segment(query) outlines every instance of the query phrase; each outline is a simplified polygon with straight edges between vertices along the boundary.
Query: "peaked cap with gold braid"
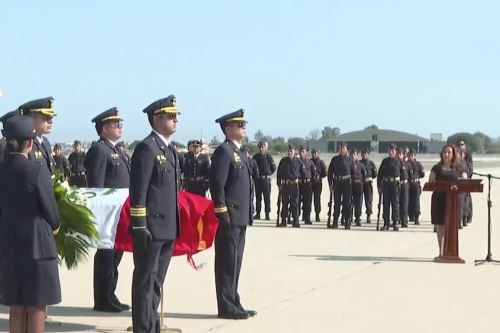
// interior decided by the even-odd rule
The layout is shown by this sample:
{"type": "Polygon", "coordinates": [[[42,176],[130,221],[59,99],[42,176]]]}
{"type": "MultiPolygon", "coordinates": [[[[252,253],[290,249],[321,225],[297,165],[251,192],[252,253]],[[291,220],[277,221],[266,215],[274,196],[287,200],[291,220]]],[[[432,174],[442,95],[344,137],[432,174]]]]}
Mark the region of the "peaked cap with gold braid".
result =
{"type": "Polygon", "coordinates": [[[181,114],[176,106],[176,99],[174,95],[169,95],[168,97],[160,99],[152,103],[143,110],[144,113],[156,115],[163,114],[172,114],[179,115],[181,114]]]}
{"type": "Polygon", "coordinates": [[[53,105],[54,99],[53,97],[47,97],[30,101],[23,104],[18,108],[20,111],[21,115],[29,115],[33,113],[39,113],[48,116],[55,116],[56,114],[53,109],[53,105]]]}
{"type": "Polygon", "coordinates": [[[117,107],[113,107],[103,112],[95,117],[91,120],[92,122],[96,123],[96,125],[102,124],[108,122],[116,121],[120,121],[124,120],[120,118],[118,114],[119,112],[117,107]]]}

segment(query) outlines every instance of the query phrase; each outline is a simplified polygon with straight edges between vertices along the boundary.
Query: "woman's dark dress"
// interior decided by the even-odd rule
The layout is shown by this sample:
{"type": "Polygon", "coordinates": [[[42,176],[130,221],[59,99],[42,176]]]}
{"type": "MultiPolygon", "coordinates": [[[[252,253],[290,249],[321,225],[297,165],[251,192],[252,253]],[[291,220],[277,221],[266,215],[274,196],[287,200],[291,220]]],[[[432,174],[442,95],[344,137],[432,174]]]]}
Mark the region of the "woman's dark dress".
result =
{"type": "MultiPolygon", "coordinates": [[[[445,221],[446,197],[447,194],[444,192],[433,192],[431,200],[431,220],[432,224],[444,225],[445,221]]],[[[441,163],[435,164],[430,171],[435,173],[435,180],[444,181],[453,181],[457,180],[460,174],[460,170],[455,169],[449,170],[443,170],[441,163]]]]}

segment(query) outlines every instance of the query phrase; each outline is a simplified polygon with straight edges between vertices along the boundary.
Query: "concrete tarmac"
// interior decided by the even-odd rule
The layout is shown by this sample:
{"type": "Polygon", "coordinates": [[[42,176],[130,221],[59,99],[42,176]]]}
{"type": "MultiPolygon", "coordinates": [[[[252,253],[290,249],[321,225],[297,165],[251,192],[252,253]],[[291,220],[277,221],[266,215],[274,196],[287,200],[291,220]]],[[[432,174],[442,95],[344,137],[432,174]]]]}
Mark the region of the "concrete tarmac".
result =
{"type": "MultiPolygon", "coordinates": [[[[165,284],[165,321],[170,326],[194,333],[209,332],[346,332],[417,333],[500,332],[500,265],[487,264],[475,266],[474,259],[485,259],[487,252],[487,179],[484,179],[485,193],[472,194],[474,209],[473,223],[460,231],[460,254],[466,264],[439,264],[432,261],[438,253],[437,241],[430,222],[430,193],[423,193],[421,199],[422,211],[421,224],[397,231],[375,231],[376,211],[378,198],[375,192],[373,223],[346,230],[326,229],[328,191],[324,181],[322,222],[296,229],[275,227],[277,190],[273,185],[271,221],[255,221],[254,226],[248,228],[245,253],[239,289],[243,307],[259,311],[256,317],[240,321],[217,319],[217,312],[214,281],[213,248],[194,256],[197,264],[206,263],[202,269],[195,271],[186,262],[185,256],[173,258],[165,284]]],[[[46,332],[121,332],[131,325],[131,311],[115,314],[93,312],[92,257],[75,271],[60,270],[63,298],[62,304],[49,307],[49,318],[62,324],[47,324],[46,332]]],[[[493,259],[500,259],[500,185],[494,180],[492,189],[493,259]]],[[[126,253],[121,263],[117,294],[122,302],[129,304],[133,266],[131,253],[126,253]]],[[[475,161],[476,172],[500,175],[500,161],[487,159],[475,161]]],[[[0,307],[0,331],[8,331],[8,307],[0,307]]],[[[426,179],[431,168],[426,165],[426,179]]]]}

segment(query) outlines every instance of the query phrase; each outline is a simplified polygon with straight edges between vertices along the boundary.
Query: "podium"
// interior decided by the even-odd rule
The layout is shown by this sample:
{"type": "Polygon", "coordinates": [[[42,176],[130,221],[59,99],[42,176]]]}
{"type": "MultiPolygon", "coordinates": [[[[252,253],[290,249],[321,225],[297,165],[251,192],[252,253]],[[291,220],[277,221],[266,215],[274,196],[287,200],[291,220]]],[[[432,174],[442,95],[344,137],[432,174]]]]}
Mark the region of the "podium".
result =
{"type": "Polygon", "coordinates": [[[465,261],[459,257],[458,227],[461,222],[461,216],[458,216],[458,197],[460,192],[483,192],[483,184],[481,184],[481,179],[461,179],[454,181],[439,181],[429,182],[424,185],[423,191],[442,192],[446,192],[445,221],[445,229],[443,253],[436,260],[437,262],[446,263],[465,263],[465,261]]]}

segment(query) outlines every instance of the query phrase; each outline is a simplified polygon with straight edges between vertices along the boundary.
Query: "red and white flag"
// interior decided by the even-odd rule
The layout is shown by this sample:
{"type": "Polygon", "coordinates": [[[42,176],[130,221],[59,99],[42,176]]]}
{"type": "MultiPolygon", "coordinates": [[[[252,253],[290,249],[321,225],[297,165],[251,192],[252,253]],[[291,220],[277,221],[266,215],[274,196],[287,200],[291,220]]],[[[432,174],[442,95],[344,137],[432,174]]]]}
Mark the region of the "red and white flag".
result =
{"type": "MultiPolygon", "coordinates": [[[[129,252],[133,252],[133,242],[129,232],[130,218],[129,189],[106,189],[91,188],[82,190],[87,198],[87,206],[95,216],[95,224],[100,238],[97,245],[98,249],[112,249],[129,252]]],[[[195,266],[191,256],[212,246],[218,226],[218,221],[215,215],[213,201],[189,192],[181,191],[178,194],[180,213],[180,236],[174,241],[174,256],[188,254],[188,260],[195,266]]]]}

